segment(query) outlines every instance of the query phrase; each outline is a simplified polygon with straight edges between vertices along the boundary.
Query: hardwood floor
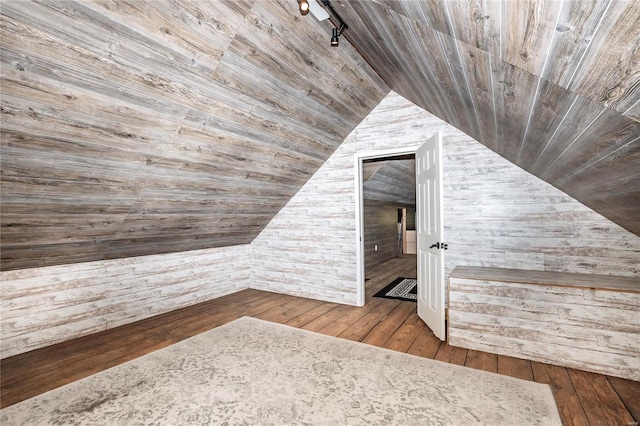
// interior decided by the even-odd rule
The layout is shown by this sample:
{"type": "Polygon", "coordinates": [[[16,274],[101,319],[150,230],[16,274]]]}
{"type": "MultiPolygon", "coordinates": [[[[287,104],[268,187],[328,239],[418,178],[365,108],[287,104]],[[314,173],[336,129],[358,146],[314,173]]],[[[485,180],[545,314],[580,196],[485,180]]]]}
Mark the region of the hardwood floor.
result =
{"type": "Polygon", "coordinates": [[[439,341],[415,314],[415,303],[371,297],[375,292],[399,276],[416,277],[415,256],[404,256],[381,265],[368,275],[366,285],[366,305],[360,308],[253,290],[246,290],[208,302],[154,317],[117,328],[1,360],[1,407],[7,406],[135,358],[246,315],[262,319],[451,363],[548,384],[552,388],[560,414],[565,425],[636,425],[640,417],[640,382],[636,382],[597,374],[450,346],[439,341]]]}

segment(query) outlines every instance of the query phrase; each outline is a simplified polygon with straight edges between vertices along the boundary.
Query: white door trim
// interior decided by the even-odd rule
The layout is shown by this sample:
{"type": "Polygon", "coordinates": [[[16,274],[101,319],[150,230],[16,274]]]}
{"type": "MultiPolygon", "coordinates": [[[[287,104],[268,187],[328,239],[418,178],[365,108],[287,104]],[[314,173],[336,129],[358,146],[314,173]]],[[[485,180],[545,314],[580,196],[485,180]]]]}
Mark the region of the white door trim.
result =
{"type": "Polygon", "coordinates": [[[363,182],[363,161],[373,159],[379,158],[414,154],[420,145],[405,147],[401,148],[373,151],[355,152],[354,157],[355,183],[355,202],[356,238],[356,281],[357,285],[356,294],[357,306],[364,306],[365,302],[364,249],[364,243],[363,239],[364,231],[364,219],[363,214],[364,210],[364,206],[362,190],[363,182]]]}

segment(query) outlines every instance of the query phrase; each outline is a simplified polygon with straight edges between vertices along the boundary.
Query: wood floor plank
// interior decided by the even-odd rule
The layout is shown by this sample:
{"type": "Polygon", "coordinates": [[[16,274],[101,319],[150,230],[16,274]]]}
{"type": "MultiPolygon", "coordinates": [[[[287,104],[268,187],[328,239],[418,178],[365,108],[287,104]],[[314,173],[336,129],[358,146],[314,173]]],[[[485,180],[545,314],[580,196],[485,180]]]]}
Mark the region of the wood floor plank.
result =
{"type": "Polygon", "coordinates": [[[268,310],[252,315],[254,318],[261,319],[266,321],[282,323],[316,306],[316,303],[310,300],[300,299],[295,299],[281,305],[276,306],[268,310]],[[309,306],[310,302],[312,306],[309,306]]]}
{"type": "Polygon", "coordinates": [[[441,361],[463,366],[465,363],[468,350],[460,347],[451,346],[443,342],[439,347],[438,351],[434,359],[441,361]]]}
{"type": "Polygon", "coordinates": [[[371,330],[361,342],[377,346],[382,346],[389,338],[400,326],[413,311],[416,307],[404,302],[398,302],[388,316],[371,330]]]}
{"type": "MultiPolygon", "coordinates": [[[[300,328],[311,331],[318,332],[324,328],[330,325],[334,320],[334,318],[339,318],[340,316],[348,313],[354,309],[353,307],[345,305],[339,305],[330,311],[330,315],[326,315],[320,316],[311,321],[308,322],[301,327],[300,328]]],[[[355,308],[358,309],[363,309],[361,308],[355,308]]]]}
{"type": "Polygon", "coordinates": [[[419,334],[407,352],[414,355],[420,356],[425,358],[434,359],[437,352],[438,352],[439,348],[442,343],[433,333],[429,328],[425,327],[425,331],[419,334]]]}
{"type": "MultiPolygon", "coordinates": [[[[199,315],[212,313],[221,305],[205,302],[206,310],[201,306],[190,315],[181,315],[173,317],[161,315],[148,320],[141,321],[84,337],[12,357],[2,361],[2,385],[24,380],[28,377],[37,376],[48,370],[58,368],[65,364],[76,362],[104,351],[103,347],[107,344],[113,349],[119,346],[126,347],[135,345],[153,335],[162,340],[161,329],[164,325],[179,320],[183,320],[183,327],[199,315]],[[26,363],[33,366],[27,370],[22,367],[26,363]]],[[[263,295],[246,296],[247,306],[262,306],[268,295],[264,294],[263,295]]]]}
{"type": "Polygon", "coordinates": [[[338,336],[338,337],[354,341],[360,341],[392,311],[395,307],[401,303],[400,301],[395,301],[395,303],[380,303],[379,307],[369,312],[363,316],[341,333],[338,336]]]}
{"type": "Polygon", "coordinates": [[[590,423],[578,398],[566,368],[532,361],[531,364],[535,382],[540,383],[549,384],[553,392],[557,407],[561,417],[564,426],[580,426],[589,425],[590,423]]]}
{"type": "Polygon", "coordinates": [[[640,382],[615,377],[607,376],[607,379],[623,402],[629,412],[638,424],[640,424],[640,382]]]}
{"type": "Polygon", "coordinates": [[[360,308],[350,310],[340,317],[335,319],[318,331],[321,333],[332,336],[337,336],[341,334],[353,324],[371,312],[384,312],[388,304],[384,303],[387,300],[381,299],[375,299],[370,303],[360,308]]]}
{"type": "Polygon", "coordinates": [[[594,373],[571,369],[567,369],[572,382],[584,410],[592,425],[597,421],[604,426],[629,425],[633,425],[635,421],[607,379],[602,375],[594,373]]]}
{"type": "Polygon", "coordinates": [[[0,406],[4,407],[135,358],[244,316],[251,316],[323,333],[386,347],[424,357],[490,371],[550,385],[564,425],[585,425],[630,424],[640,416],[640,383],[574,370],[570,374],[566,368],[484,353],[451,346],[437,339],[415,313],[416,304],[372,297],[372,291],[379,290],[398,276],[415,276],[415,256],[403,256],[388,264],[380,265],[370,272],[366,290],[368,303],[363,307],[355,307],[254,290],[246,290],[211,301],[63,343],[6,359],[0,361],[0,406]]]}
{"type": "MultiPolygon", "coordinates": [[[[414,307],[412,314],[405,321],[389,338],[383,345],[385,348],[401,352],[407,352],[419,335],[425,332],[426,326],[422,320],[418,317],[414,307]]],[[[413,302],[403,302],[408,304],[413,302]]]]}
{"type": "Polygon", "coordinates": [[[464,366],[477,369],[497,373],[498,368],[498,364],[497,355],[469,349],[468,351],[464,366]]]}
{"type": "Polygon", "coordinates": [[[525,380],[533,381],[533,374],[531,365],[531,361],[502,355],[498,355],[497,360],[498,373],[525,380]]]}
{"type": "Polygon", "coordinates": [[[324,315],[328,315],[329,311],[330,311],[340,305],[334,303],[330,303],[324,302],[316,307],[297,316],[286,321],[285,324],[294,327],[301,328],[307,324],[315,319],[324,315]]]}
{"type": "Polygon", "coordinates": [[[96,341],[108,339],[112,335],[122,336],[131,335],[153,328],[159,323],[168,323],[193,316],[203,312],[210,311],[222,306],[240,295],[250,302],[268,297],[269,293],[252,290],[244,290],[239,293],[222,297],[190,307],[177,310],[155,316],[149,319],[139,321],[78,338],[69,341],[10,357],[2,360],[2,380],[10,380],[14,366],[22,370],[22,366],[26,361],[36,365],[43,361],[49,361],[53,357],[63,357],[73,354],[96,345],[96,341]]]}

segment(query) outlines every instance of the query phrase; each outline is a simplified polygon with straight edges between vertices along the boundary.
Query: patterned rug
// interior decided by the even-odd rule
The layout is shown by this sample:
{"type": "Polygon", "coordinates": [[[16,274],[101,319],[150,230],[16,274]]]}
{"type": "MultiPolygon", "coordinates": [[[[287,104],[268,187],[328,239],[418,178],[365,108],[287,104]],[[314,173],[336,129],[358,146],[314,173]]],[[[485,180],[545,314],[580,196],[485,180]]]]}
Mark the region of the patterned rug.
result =
{"type": "Polygon", "coordinates": [[[417,302],[417,280],[412,278],[404,278],[400,277],[395,280],[377,293],[372,297],[394,299],[417,302]]]}
{"type": "Polygon", "coordinates": [[[259,320],[246,317],[89,377],[6,408],[0,411],[0,424],[5,425],[156,425],[263,424],[380,425],[470,424],[482,425],[561,425],[560,419],[549,386],[440,362],[259,320]]]}

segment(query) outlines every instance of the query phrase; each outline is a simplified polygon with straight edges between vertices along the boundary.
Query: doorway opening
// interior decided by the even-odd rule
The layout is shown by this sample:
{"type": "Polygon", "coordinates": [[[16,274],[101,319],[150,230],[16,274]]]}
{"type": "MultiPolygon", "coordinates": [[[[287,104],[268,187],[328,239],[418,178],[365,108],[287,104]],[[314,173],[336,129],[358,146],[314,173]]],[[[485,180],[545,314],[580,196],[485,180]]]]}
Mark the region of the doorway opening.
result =
{"type": "Polygon", "coordinates": [[[367,290],[375,280],[369,282],[367,274],[378,265],[405,255],[416,257],[415,253],[407,254],[415,244],[415,213],[416,209],[415,148],[409,148],[402,150],[373,152],[356,155],[356,212],[358,241],[357,260],[359,300],[362,307],[366,296],[371,296],[375,291],[367,290]]]}
{"type": "MultiPolygon", "coordinates": [[[[377,253],[380,248],[376,241],[377,235],[372,238],[370,230],[365,224],[365,219],[373,220],[375,226],[378,219],[366,217],[379,215],[379,210],[374,214],[366,212],[367,199],[374,198],[370,203],[390,202],[394,207],[391,211],[391,224],[397,240],[383,243],[384,250],[392,246],[397,256],[398,239],[402,224],[397,222],[397,209],[404,206],[397,206],[397,200],[379,200],[365,194],[373,188],[375,193],[393,193],[394,179],[382,172],[387,165],[413,158],[414,170],[412,193],[414,197],[416,231],[417,271],[417,314],[441,340],[445,340],[445,292],[443,251],[447,247],[443,242],[442,169],[442,134],[438,132],[425,140],[419,147],[373,153],[356,153],[355,158],[356,183],[355,187],[356,199],[356,259],[357,301],[360,306],[365,305],[365,271],[367,254],[376,256],[389,255],[377,253]],[[380,174],[381,179],[372,179],[376,174],[380,174]]],[[[405,241],[409,244],[409,237],[405,235],[405,241]]]]}

